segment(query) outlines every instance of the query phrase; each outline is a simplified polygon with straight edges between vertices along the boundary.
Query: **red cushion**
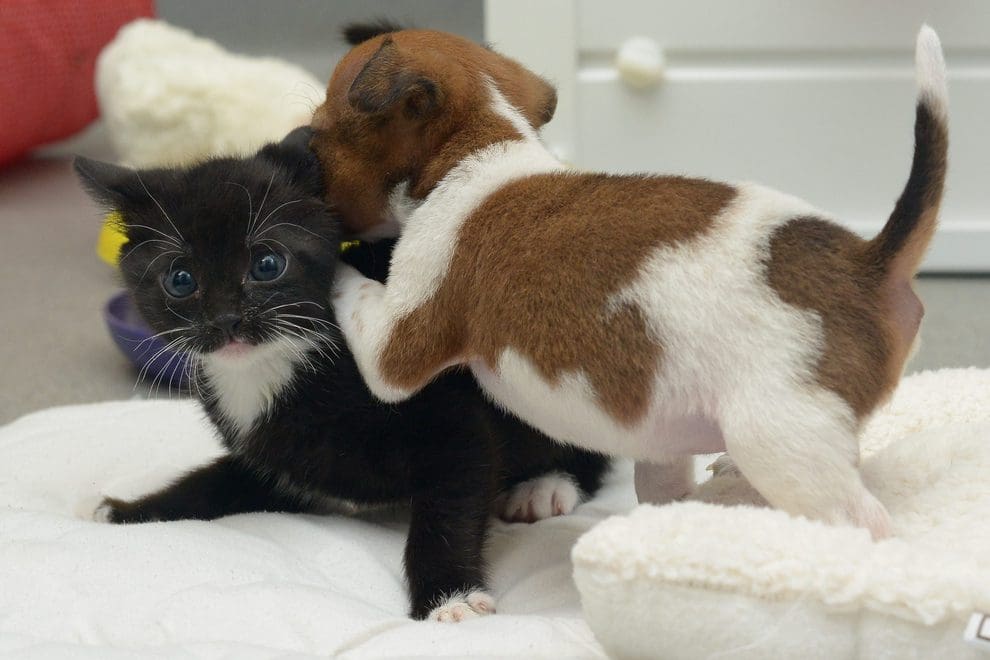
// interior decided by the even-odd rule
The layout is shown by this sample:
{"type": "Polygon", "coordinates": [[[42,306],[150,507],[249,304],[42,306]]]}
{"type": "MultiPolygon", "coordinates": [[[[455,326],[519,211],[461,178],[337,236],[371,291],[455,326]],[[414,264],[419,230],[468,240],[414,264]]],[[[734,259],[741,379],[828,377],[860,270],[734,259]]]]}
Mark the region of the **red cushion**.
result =
{"type": "Polygon", "coordinates": [[[113,38],[120,27],[134,19],[154,15],[154,0],[102,0],[98,3],[75,0],[3,0],[0,9],[0,166],[10,162],[37,146],[69,136],[87,126],[98,114],[94,85],[95,61],[101,49],[113,38]]]}

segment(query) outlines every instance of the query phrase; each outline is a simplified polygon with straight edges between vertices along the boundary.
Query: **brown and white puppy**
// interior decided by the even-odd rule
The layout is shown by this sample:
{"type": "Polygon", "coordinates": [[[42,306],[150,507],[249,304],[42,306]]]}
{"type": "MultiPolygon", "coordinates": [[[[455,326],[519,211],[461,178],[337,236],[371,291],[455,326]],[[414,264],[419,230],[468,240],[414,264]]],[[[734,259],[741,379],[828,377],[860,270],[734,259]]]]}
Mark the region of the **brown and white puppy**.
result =
{"type": "Polygon", "coordinates": [[[937,35],[926,25],[917,38],[918,85],[915,154],[908,183],[880,235],[867,242],[801,200],[763,187],[666,176],[617,176],[569,171],[542,146],[535,131],[552,116],[556,98],[551,85],[504,56],[450,34],[409,30],[374,36],[350,51],[332,75],[325,103],[314,113],[314,147],[324,162],[327,190],[357,233],[401,232],[386,286],[365,279],[353,270],[338,271],[336,306],[339,321],[370,388],[385,401],[405,399],[450,365],[468,364],[491,397],[550,436],[584,447],[640,460],[639,487],[660,485],[656,500],[676,498],[691,490],[690,454],[728,450],[743,474],[770,503],[787,511],[830,522],[860,524],[879,539],[890,533],[887,511],[864,486],[858,470],[857,432],[864,420],[895,388],[916,337],[923,309],[910,283],[935,229],[947,165],[947,98],[944,63],[937,35]]]}

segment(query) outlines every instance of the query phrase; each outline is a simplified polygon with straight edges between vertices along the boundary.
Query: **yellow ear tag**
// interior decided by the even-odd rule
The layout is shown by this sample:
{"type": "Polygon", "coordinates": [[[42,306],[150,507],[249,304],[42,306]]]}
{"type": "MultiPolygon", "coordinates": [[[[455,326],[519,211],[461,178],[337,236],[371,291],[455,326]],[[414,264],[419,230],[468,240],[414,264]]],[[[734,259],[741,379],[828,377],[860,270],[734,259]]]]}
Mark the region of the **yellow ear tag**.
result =
{"type": "Polygon", "coordinates": [[[117,266],[119,261],[121,247],[127,243],[127,238],[123,230],[123,216],[117,211],[110,211],[105,217],[98,239],[96,249],[97,255],[104,261],[112,266],[117,266]]]}
{"type": "Polygon", "coordinates": [[[348,241],[341,241],[339,251],[342,254],[349,250],[358,246],[361,244],[361,240],[352,240],[348,241]]]}

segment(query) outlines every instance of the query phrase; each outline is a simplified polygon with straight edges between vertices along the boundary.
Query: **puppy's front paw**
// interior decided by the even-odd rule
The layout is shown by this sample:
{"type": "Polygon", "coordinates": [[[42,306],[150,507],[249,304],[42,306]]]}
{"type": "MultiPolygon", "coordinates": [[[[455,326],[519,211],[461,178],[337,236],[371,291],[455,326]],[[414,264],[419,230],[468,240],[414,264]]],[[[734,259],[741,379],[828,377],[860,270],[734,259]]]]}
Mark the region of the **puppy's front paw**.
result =
{"type": "Polygon", "coordinates": [[[572,479],[564,474],[555,472],[540,476],[518,484],[511,489],[504,499],[504,504],[498,510],[499,516],[504,520],[510,522],[524,522],[531,523],[555,516],[566,515],[572,512],[581,499],[580,491],[572,479]]]}
{"type": "Polygon", "coordinates": [[[382,287],[379,282],[366,278],[358,271],[349,265],[341,263],[337,267],[333,296],[333,304],[337,318],[345,335],[349,337],[363,333],[364,326],[361,309],[367,302],[368,297],[374,289],[382,287]]]}
{"type": "Polygon", "coordinates": [[[454,623],[495,613],[495,599],[484,591],[474,591],[466,594],[461,593],[453,595],[440,605],[432,610],[427,616],[427,620],[448,623],[454,623]]]}
{"type": "Polygon", "coordinates": [[[339,262],[336,267],[333,291],[334,300],[354,293],[361,288],[364,283],[372,281],[363,276],[357,269],[343,262],[339,262]]]}

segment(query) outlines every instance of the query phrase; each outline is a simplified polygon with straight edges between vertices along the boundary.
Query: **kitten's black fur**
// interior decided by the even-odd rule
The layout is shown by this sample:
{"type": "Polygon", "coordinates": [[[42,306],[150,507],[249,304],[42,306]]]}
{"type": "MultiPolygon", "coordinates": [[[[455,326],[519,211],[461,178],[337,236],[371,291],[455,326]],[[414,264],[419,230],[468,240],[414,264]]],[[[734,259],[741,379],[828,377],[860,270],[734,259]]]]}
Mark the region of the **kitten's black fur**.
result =
{"type": "MultiPolygon", "coordinates": [[[[116,523],[192,518],[211,519],[243,511],[318,511],[333,497],[362,504],[409,503],[412,512],[405,561],[414,618],[423,618],[447,596],[486,588],[482,551],[496,498],[518,483],[554,471],[569,474],[585,494],[596,491],[608,464],[603,456],[557,444],[486,402],[469,373],[457,372],[443,376],[408,402],[388,406],[372,398],[335,324],[330,298],[335,266],[339,256],[338,220],[323,201],[319,164],[308,148],[309,129],[297,129],[280,144],[267,146],[252,158],[220,158],[186,169],[133,170],[79,158],[74,167],[95,200],[121,213],[129,241],[122,251],[121,271],[142,315],[157,333],[194,354],[196,391],[231,454],[186,475],[167,488],[132,502],[106,500],[104,514],[116,523]],[[240,421],[224,404],[236,389],[264,391],[277,365],[285,366],[294,354],[290,381],[274,394],[253,422],[240,421]],[[273,281],[256,281],[250,273],[271,252],[288,258],[284,272],[273,281]],[[189,284],[177,271],[192,274],[198,287],[183,298],[166,293],[165,284],[189,284]],[[248,356],[218,358],[235,338],[255,345],[248,356]]],[[[369,276],[384,280],[391,246],[364,244],[346,251],[343,258],[369,276]]]]}

